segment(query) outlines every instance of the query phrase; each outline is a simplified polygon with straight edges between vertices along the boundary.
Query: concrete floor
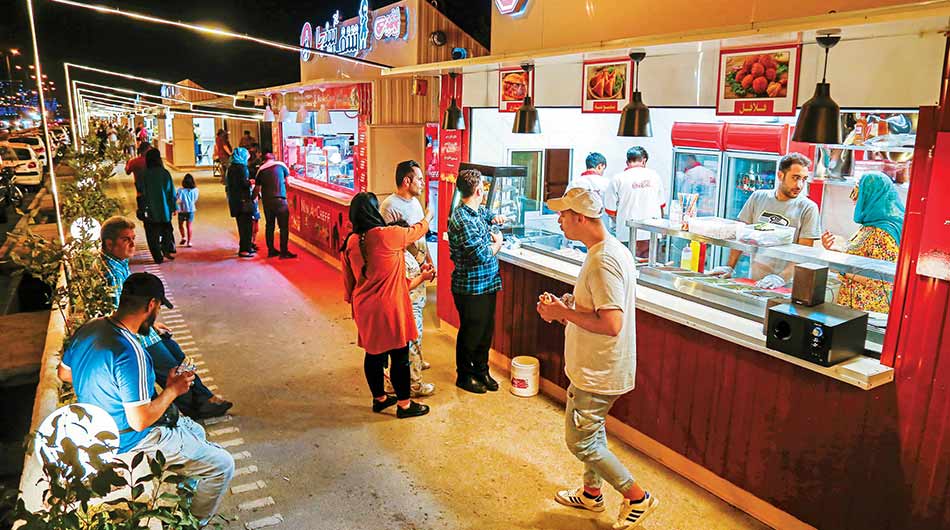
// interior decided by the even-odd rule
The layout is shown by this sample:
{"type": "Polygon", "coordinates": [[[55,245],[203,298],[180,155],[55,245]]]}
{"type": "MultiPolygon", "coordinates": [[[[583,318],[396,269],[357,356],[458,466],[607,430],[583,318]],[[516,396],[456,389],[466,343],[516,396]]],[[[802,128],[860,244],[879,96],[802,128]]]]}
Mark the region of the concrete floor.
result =
{"type": "MultiPolygon", "coordinates": [[[[427,318],[424,351],[433,368],[424,374],[439,390],[425,401],[433,410],[427,417],[405,420],[370,412],[370,397],[362,372],[363,353],[355,344],[356,333],[337,270],[299,249],[300,259],[284,261],[259,257],[247,261],[237,258],[237,230],[228,215],[222,185],[205,175],[198,176],[200,195],[192,249],[179,248],[178,259],[160,267],[184,323],[176,322],[179,340],[202,359],[218,392],[236,403],[232,418],[206,427],[212,440],[237,444],[227,448],[246,457],[236,463],[246,473],[235,477],[232,486],[259,486],[255,490],[229,495],[221,508],[231,528],[254,527],[279,513],[278,528],[307,529],[556,529],[573,530],[610,528],[620,497],[610,489],[607,512],[599,514],[562,507],[551,499],[557,489],[580,484],[582,467],[563,446],[562,407],[544,397],[518,398],[509,393],[505,382],[501,391],[477,397],[454,388],[454,339],[436,329],[434,314],[427,318]],[[240,509],[242,502],[270,503],[259,509],[240,509]]],[[[652,529],[757,529],[765,526],[624,444],[612,439],[611,445],[645,488],[661,499],[660,508],[643,526],[652,529]]],[[[132,187],[129,177],[119,177],[114,190],[131,209],[132,187]]],[[[133,262],[133,270],[154,269],[143,251],[133,262]]],[[[263,247],[263,222],[258,244],[263,247]]],[[[177,320],[174,313],[163,320],[177,320]]]]}

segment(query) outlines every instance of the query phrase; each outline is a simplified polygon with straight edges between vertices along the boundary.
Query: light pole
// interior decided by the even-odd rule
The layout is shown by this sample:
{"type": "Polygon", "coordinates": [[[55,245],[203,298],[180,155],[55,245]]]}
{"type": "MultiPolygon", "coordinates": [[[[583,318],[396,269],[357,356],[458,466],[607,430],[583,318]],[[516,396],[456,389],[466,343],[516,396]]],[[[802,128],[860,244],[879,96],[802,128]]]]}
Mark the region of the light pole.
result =
{"type": "Polygon", "coordinates": [[[50,139],[49,126],[47,118],[44,92],[42,86],[42,69],[37,39],[33,4],[33,0],[26,0],[29,14],[32,43],[34,55],[34,64],[37,81],[37,88],[42,125],[49,163],[49,172],[52,192],[56,214],[58,234],[62,245],[66,243],[60,208],[58,188],[55,173],[54,154],[52,150],[53,145],[50,139]]]}

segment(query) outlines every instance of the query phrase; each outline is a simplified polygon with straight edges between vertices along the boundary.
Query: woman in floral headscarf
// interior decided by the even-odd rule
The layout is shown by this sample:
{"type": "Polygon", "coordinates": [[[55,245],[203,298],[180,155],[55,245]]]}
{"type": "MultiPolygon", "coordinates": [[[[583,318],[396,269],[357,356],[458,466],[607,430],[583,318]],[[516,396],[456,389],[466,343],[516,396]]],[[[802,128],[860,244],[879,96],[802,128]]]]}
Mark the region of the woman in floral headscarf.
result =
{"type": "MultiPolygon", "coordinates": [[[[853,220],[862,227],[850,238],[845,251],[849,254],[876,259],[896,262],[898,255],[905,210],[893,183],[887,175],[879,172],[871,172],[862,176],[850,195],[855,204],[853,220]]],[[[836,302],[859,310],[888,313],[893,289],[891,283],[853,274],[841,274],[842,283],[836,302]]],[[[830,250],[834,243],[834,236],[826,231],[822,236],[823,247],[830,250]]]]}
{"type": "Polygon", "coordinates": [[[231,159],[231,164],[227,171],[226,190],[230,214],[236,220],[239,236],[239,256],[243,258],[253,257],[255,253],[252,246],[251,238],[253,218],[256,208],[252,195],[252,189],[248,167],[249,154],[246,148],[237,147],[233,152],[231,159]]]}

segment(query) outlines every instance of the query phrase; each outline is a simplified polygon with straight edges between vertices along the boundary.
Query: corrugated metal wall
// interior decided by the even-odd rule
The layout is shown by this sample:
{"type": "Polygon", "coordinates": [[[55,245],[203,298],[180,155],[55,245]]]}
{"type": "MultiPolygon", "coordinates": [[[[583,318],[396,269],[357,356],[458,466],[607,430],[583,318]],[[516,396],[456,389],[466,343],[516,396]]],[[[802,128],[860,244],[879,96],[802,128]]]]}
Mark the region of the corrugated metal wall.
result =
{"type": "Polygon", "coordinates": [[[423,96],[412,94],[413,78],[394,78],[373,81],[372,119],[371,124],[376,125],[401,125],[430,123],[438,121],[438,101],[439,89],[438,78],[420,78],[428,81],[428,87],[427,94],[423,96]]]}

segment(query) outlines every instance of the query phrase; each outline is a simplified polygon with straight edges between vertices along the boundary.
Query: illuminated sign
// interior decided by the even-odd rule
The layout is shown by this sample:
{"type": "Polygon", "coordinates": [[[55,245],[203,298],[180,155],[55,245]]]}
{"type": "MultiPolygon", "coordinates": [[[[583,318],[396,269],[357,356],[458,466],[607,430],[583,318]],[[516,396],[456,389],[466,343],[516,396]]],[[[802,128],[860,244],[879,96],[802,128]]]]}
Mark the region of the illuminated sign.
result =
{"type": "MultiPolygon", "coordinates": [[[[315,27],[312,32],[312,37],[304,34],[309,33],[310,24],[306,23],[303,27],[301,33],[301,47],[305,41],[309,41],[312,47],[328,53],[351,56],[360,56],[371,48],[370,35],[370,18],[368,0],[361,0],[357,20],[352,22],[341,24],[341,17],[339,11],[335,12],[331,21],[327,21],[324,25],[315,27]]],[[[309,61],[311,53],[301,52],[301,60],[309,61]]]]}
{"type": "Polygon", "coordinates": [[[373,33],[376,40],[390,40],[403,38],[408,36],[407,10],[403,7],[393,7],[384,14],[374,17],[373,24],[373,33]]]}
{"type": "MultiPolygon", "coordinates": [[[[313,48],[313,31],[310,23],[306,22],[303,26],[300,36],[300,46],[304,48],[313,48]]],[[[305,62],[309,61],[313,56],[312,52],[305,51],[301,51],[301,60],[305,62]]]]}
{"type": "Polygon", "coordinates": [[[528,0],[494,0],[495,5],[502,15],[516,15],[522,13],[526,7],[528,0]]]}

